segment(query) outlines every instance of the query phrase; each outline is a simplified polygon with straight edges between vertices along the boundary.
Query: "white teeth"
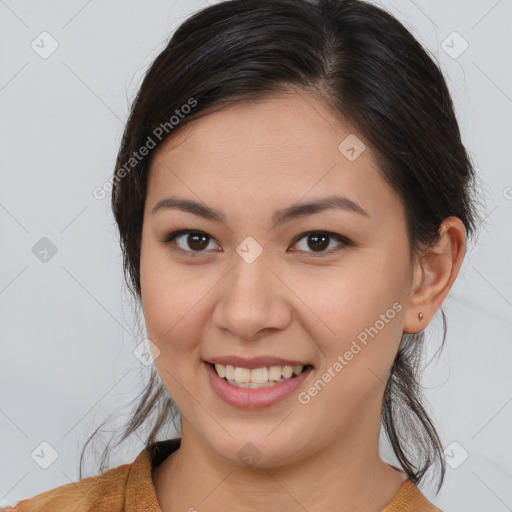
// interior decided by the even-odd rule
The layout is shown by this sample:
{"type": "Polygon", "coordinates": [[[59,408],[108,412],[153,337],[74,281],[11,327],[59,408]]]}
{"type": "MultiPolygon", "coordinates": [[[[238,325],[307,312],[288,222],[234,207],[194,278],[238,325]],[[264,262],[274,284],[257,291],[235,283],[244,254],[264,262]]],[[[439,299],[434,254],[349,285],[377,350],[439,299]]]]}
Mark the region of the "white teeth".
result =
{"type": "Polygon", "coordinates": [[[225,366],[220,364],[215,366],[217,369],[217,366],[222,367],[223,370],[225,374],[224,377],[229,380],[233,380],[234,378],[234,367],[229,365],[227,365],[224,367],[225,366]]]}
{"type": "Polygon", "coordinates": [[[218,364],[216,365],[215,366],[216,370],[219,376],[223,378],[226,377],[226,369],[224,365],[218,364]]]}
{"type": "Polygon", "coordinates": [[[232,381],[228,381],[229,383],[230,384],[236,387],[250,388],[257,389],[259,388],[270,387],[275,385],[279,382],[275,382],[271,381],[264,383],[255,383],[251,382],[247,383],[239,383],[233,380],[232,381]]]}
{"type": "Polygon", "coordinates": [[[278,381],[281,377],[281,366],[270,366],[268,370],[268,379],[274,381],[278,381]]]}
{"type": "Polygon", "coordinates": [[[291,378],[291,377],[293,374],[293,367],[291,366],[284,366],[282,370],[282,376],[285,378],[291,378]]]}
{"type": "Polygon", "coordinates": [[[239,383],[249,383],[251,380],[251,371],[252,370],[244,368],[236,367],[234,369],[234,375],[233,380],[237,381],[239,383]]]}
{"type": "Polygon", "coordinates": [[[230,365],[215,364],[215,369],[219,376],[226,379],[231,383],[239,387],[244,387],[257,388],[272,385],[277,382],[282,382],[300,374],[304,368],[302,365],[290,366],[274,366],[251,369],[238,367],[234,367],[230,365]]]}
{"type": "Polygon", "coordinates": [[[298,365],[293,367],[293,372],[295,375],[299,375],[302,371],[303,370],[303,366],[302,365],[298,365]]]}
{"type": "Polygon", "coordinates": [[[255,383],[265,383],[269,381],[267,368],[263,367],[264,368],[252,369],[250,372],[250,382],[255,383]]]}

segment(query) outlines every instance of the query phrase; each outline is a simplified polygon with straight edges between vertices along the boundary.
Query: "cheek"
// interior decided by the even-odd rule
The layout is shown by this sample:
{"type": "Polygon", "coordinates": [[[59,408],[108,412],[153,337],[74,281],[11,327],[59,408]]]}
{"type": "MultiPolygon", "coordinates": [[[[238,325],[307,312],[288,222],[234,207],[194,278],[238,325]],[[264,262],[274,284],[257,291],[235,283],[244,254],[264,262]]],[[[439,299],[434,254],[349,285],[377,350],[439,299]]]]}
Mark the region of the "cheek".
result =
{"type": "Polygon", "coordinates": [[[198,317],[201,295],[205,294],[189,279],[179,278],[179,274],[156,264],[157,255],[154,260],[141,258],[141,293],[144,316],[148,338],[157,346],[160,352],[154,362],[156,369],[168,392],[183,413],[193,414],[193,410],[189,411],[190,391],[195,387],[190,378],[197,374],[199,363],[199,351],[202,325],[198,317]],[[145,261],[151,261],[150,265],[144,266],[145,261]]]}
{"type": "Polygon", "coordinates": [[[325,358],[324,364],[329,367],[341,356],[348,362],[347,366],[356,367],[363,365],[372,367],[377,375],[386,375],[395,356],[402,333],[402,319],[405,309],[402,300],[406,273],[395,252],[395,258],[387,258],[383,253],[373,258],[361,258],[358,265],[349,265],[332,270],[332,275],[309,283],[309,293],[305,287],[298,292],[305,298],[304,302],[313,305],[315,324],[312,328],[313,336],[325,358]]]}
{"type": "Polygon", "coordinates": [[[149,339],[156,343],[161,351],[167,353],[177,353],[185,349],[190,350],[195,340],[199,338],[196,334],[196,330],[200,327],[200,322],[193,320],[197,311],[195,307],[207,291],[198,279],[174,269],[165,258],[165,251],[148,249],[143,249],[141,256],[141,296],[145,322],[149,339]]]}
{"type": "Polygon", "coordinates": [[[325,281],[323,294],[320,286],[314,288],[309,300],[319,308],[315,310],[322,320],[312,334],[322,359],[315,381],[302,398],[302,403],[310,400],[310,416],[322,418],[319,428],[336,430],[340,425],[361,414],[365,403],[378,403],[401,338],[401,319],[404,309],[400,301],[399,288],[390,276],[377,280],[380,271],[374,266],[372,272],[369,267],[365,272],[352,273],[344,277],[325,281]],[[331,407],[329,415],[324,412],[327,406],[331,407]]]}

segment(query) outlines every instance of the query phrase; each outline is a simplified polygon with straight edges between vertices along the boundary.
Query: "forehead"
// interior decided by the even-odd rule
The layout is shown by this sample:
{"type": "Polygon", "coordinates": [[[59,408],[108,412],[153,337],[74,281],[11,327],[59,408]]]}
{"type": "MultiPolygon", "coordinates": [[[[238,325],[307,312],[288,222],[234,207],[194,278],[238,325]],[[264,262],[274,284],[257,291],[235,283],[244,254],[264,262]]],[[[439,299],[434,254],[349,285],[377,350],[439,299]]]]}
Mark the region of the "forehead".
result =
{"type": "Polygon", "coordinates": [[[353,130],[346,124],[342,124],[328,108],[313,95],[305,92],[299,93],[292,92],[272,95],[260,100],[244,100],[207,114],[186,125],[168,138],[158,151],[154,161],[156,163],[172,150],[175,157],[184,156],[192,158],[207,154],[212,158],[221,158],[229,162],[237,163],[245,159],[251,161],[255,155],[260,160],[269,161],[285,157],[282,163],[294,166],[301,161],[303,156],[322,147],[323,151],[317,155],[316,162],[321,164],[332,160],[333,155],[338,156],[338,146],[342,136],[350,134],[353,130]]]}
{"type": "Polygon", "coordinates": [[[360,204],[371,214],[378,215],[379,209],[392,208],[401,215],[399,198],[382,177],[373,153],[361,134],[357,133],[351,125],[344,122],[316,97],[307,93],[278,94],[258,101],[244,101],[196,119],[169,137],[159,149],[152,162],[147,195],[156,202],[166,193],[191,197],[222,206],[226,204],[249,210],[267,205],[274,210],[278,203],[287,206],[292,202],[338,193],[349,196],[360,204]]]}

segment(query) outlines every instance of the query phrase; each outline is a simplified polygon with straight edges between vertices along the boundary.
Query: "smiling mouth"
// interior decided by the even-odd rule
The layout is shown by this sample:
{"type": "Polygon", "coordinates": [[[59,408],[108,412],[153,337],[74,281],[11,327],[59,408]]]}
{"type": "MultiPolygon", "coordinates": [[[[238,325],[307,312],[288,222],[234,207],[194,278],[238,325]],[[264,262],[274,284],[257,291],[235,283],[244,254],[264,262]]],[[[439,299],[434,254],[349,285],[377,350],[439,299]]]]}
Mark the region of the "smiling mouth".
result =
{"type": "Polygon", "coordinates": [[[314,367],[310,365],[282,366],[278,365],[251,369],[207,362],[214,370],[218,376],[222,378],[232,386],[246,388],[261,388],[270,387],[280,383],[292,380],[304,372],[314,367]]]}

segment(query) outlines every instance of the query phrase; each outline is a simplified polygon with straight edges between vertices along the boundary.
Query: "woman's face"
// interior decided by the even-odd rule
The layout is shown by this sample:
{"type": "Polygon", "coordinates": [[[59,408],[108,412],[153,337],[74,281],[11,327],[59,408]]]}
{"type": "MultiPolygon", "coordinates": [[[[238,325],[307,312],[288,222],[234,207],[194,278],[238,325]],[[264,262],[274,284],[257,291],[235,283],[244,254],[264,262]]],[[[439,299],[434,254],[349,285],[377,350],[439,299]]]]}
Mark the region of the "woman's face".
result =
{"type": "MultiPolygon", "coordinates": [[[[148,336],[160,351],[154,362],[162,380],[182,413],[182,439],[195,437],[220,457],[235,463],[245,462],[252,455],[261,468],[284,464],[356,439],[375,439],[378,433],[384,385],[399,345],[411,287],[412,269],[403,208],[398,196],[382,178],[370,148],[362,146],[363,137],[341,123],[322,102],[307,94],[294,93],[256,102],[244,102],[186,124],[162,145],[152,163],[144,214],[141,260],[142,302],[148,336]],[[310,365],[314,368],[284,384],[257,389],[234,386],[217,376],[208,363],[230,357],[249,359],[263,357],[310,365]],[[169,197],[197,204],[196,213],[184,208],[155,205],[169,197]],[[311,207],[300,209],[300,205],[324,201],[338,196],[328,207],[311,207]],[[192,230],[166,243],[162,241],[175,230],[192,230]],[[224,220],[198,213],[215,210],[224,220]]],[[[242,368],[280,366],[271,361],[237,361],[242,368]]],[[[235,370],[235,376],[243,380],[251,374],[246,370],[235,370]]],[[[251,375],[265,380],[265,369],[251,375]]],[[[360,443],[352,445],[354,450],[364,449],[360,443]]]]}

